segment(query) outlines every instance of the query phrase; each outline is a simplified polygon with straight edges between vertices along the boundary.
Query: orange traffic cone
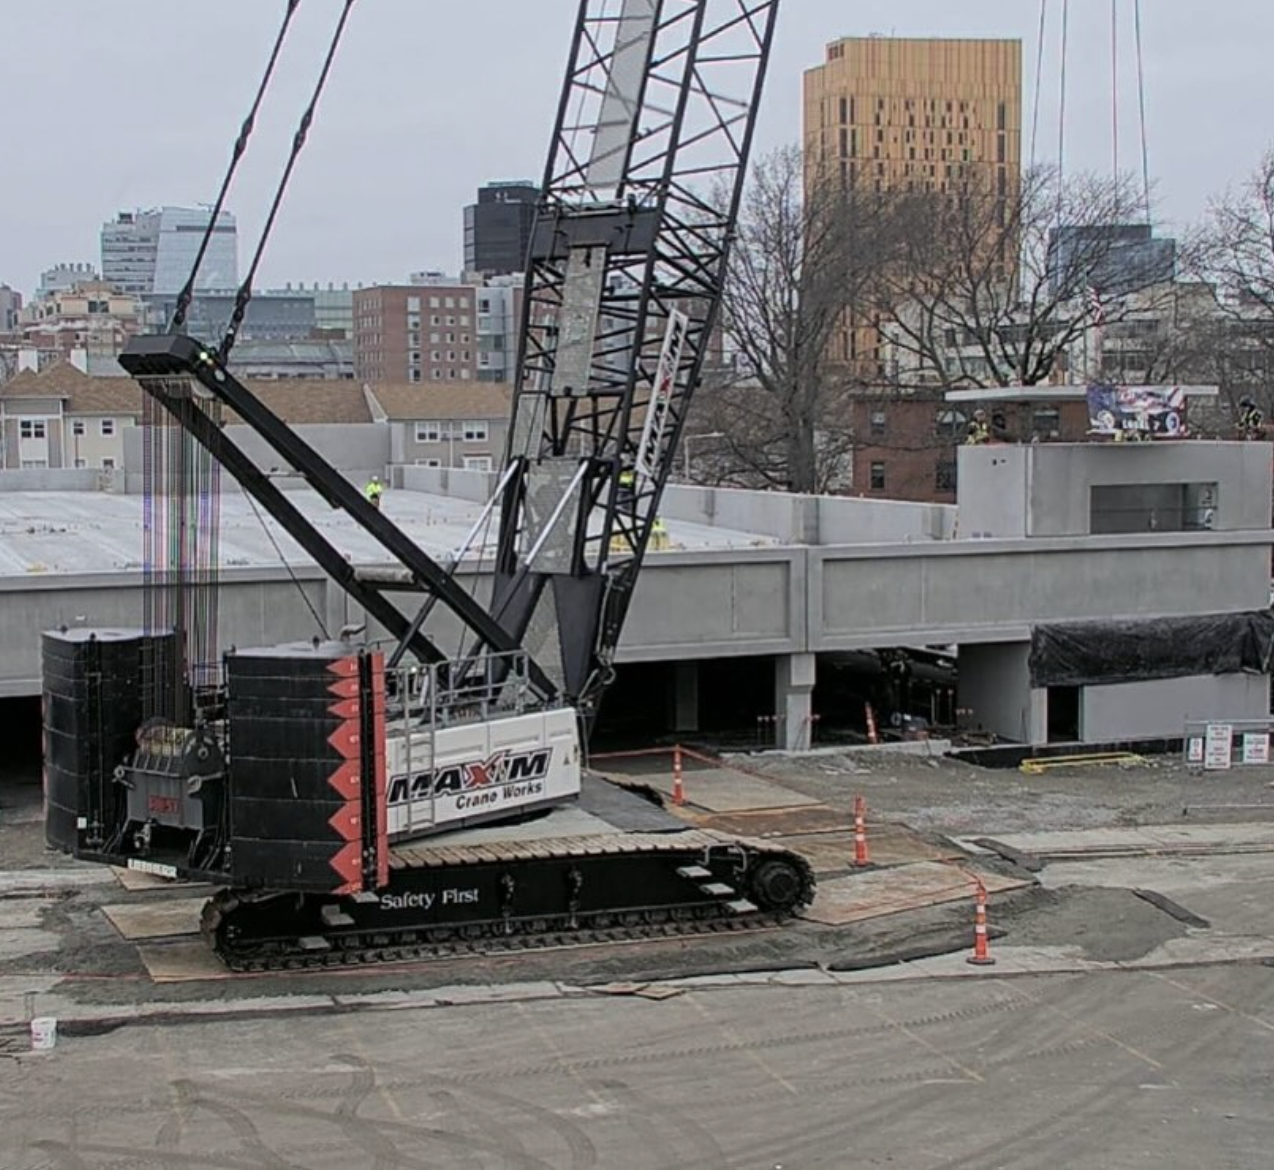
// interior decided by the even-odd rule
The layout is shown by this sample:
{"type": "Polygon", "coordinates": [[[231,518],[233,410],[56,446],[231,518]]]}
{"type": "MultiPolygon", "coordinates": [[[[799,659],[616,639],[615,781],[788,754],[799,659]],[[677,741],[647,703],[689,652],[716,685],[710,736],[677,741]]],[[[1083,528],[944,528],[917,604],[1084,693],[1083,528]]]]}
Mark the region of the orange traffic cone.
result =
{"type": "Polygon", "coordinates": [[[987,892],[982,882],[978,880],[976,886],[976,905],[974,935],[974,953],[967,958],[967,962],[973,965],[986,966],[993,965],[995,960],[989,953],[987,918],[987,892]]]}
{"type": "Polygon", "coordinates": [[[855,850],[854,863],[855,867],[864,867],[870,865],[870,857],[867,839],[865,814],[866,810],[865,799],[862,795],[857,795],[855,799],[854,815],[855,819],[855,850]]]}
{"type": "Polygon", "coordinates": [[[677,806],[683,806],[685,801],[683,777],[682,750],[679,745],[673,748],[673,803],[677,806]]]}
{"type": "Polygon", "coordinates": [[[878,729],[874,710],[871,704],[865,704],[867,736],[869,744],[879,744],[879,739],[878,729]]]}

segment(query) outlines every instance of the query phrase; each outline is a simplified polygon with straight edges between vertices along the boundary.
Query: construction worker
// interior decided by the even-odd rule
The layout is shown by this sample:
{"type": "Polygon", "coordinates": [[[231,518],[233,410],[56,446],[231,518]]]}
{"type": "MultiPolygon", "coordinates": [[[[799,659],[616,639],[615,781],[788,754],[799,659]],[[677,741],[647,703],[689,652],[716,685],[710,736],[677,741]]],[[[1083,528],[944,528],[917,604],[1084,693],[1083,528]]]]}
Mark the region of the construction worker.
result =
{"type": "Polygon", "coordinates": [[[1250,440],[1256,440],[1262,438],[1264,434],[1264,424],[1263,415],[1250,395],[1245,395],[1240,400],[1240,413],[1236,425],[1242,438],[1250,440]]]}
{"type": "Polygon", "coordinates": [[[381,498],[384,492],[384,488],[378,476],[373,476],[366,486],[365,491],[366,499],[379,511],[381,507],[381,498]]]}
{"type": "Polygon", "coordinates": [[[967,445],[978,445],[990,443],[991,431],[985,410],[977,409],[968,425],[966,441],[967,445]]]}
{"type": "Polygon", "coordinates": [[[636,472],[631,468],[626,468],[620,471],[618,478],[619,489],[617,502],[619,507],[627,510],[635,522],[637,509],[636,472]]]}

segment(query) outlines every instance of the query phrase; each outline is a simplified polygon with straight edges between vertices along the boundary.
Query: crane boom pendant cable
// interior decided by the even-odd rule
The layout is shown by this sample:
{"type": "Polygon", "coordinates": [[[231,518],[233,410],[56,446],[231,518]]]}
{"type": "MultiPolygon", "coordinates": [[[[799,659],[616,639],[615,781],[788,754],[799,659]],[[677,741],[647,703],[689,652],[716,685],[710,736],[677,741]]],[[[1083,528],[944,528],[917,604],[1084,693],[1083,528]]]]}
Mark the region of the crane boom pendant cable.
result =
{"type": "Polygon", "coordinates": [[[300,0],[287,0],[287,8],[265,70],[250,110],[243,123],[232,150],[231,159],[198,249],[190,274],[178,297],[169,332],[177,332],[183,329],[193,296],[198,273],[209,246],[239,163],[244,155],[260,109],[288,34],[292,19],[299,7],[300,0]]]}
{"type": "Polygon", "coordinates": [[[324,89],[355,0],[345,0],[320,73],[308,105],[302,115],[294,136],[291,150],[263,228],[249,269],[238,291],[231,319],[218,351],[219,360],[225,365],[251,298],[252,284],[300,153],[304,146],[311,128],[319,99],[324,89]]]}
{"type": "Polygon", "coordinates": [[[1141,10],[1141,0],[1134,0],[1134,10],[1140,125],[1142,174],[1146,216],[1148,224],[1152,219],[1147,129],[1147,120],[1141,10]]]}
{"type": "Polygon", "coordinates": [[[1040,11],[1037,47],[1037,53],[1030,148],[1030,168],[1034,169],[1037,158],[1037,141],[1043,79],[1044,50],[1047,27],[1048,0],[1040,0],[1040,11]]]}

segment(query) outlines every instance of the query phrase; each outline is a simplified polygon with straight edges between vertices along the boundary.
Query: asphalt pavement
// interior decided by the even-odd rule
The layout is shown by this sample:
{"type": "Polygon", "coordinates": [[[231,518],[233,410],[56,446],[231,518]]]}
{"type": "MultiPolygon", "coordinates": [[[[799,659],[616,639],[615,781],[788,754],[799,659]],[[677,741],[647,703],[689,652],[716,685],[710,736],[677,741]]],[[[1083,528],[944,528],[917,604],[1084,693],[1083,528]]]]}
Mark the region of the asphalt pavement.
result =
{"type": "Polygon", "coordinates": [[[986,846],[986,838],[1035,867],[1031,886],[991,901],[993,968],[967,964],[968,906],[937,905],[831,931],[811,924],[707,946],[683,941],[387,971],[155,986],[100,909],[121,895],[111,876],[44,852],[32,802],[0,812],[0,1170],[193,1166],[309,1170],[343,1167],[761,1168],[836,1167],[1267,1167],[1274,1138],[1274,776],[1265,768],[1201,778],[1164,759],[1136,768],[1030,777],[939,761],[829,755],[747,761],[747,769],[835,808],[864,792],[874,817],[900,821],[1016,875],[1028,872],[986,846]],[[52,1053],[30,1053],[25,1020],[36,1014],[57,1014],[63,1032],[52,1053]]]}

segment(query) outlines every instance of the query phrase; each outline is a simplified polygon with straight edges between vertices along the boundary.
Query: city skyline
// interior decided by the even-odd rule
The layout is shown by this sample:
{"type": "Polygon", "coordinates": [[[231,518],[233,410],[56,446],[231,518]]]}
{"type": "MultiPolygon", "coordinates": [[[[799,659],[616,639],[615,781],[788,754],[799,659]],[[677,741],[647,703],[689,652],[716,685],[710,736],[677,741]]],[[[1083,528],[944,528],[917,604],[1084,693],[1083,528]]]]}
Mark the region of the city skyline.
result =
{"type": "MultiPolygon", "coordinates": [[[[402,282],[414,268],[460,270],[463,209],[480,184],[512,177],[541,177],[577,0],[538,0],[533,9],[504,0],[476,0],[444,15],[400,4],[358,6],[256,283],[263,287],[292,282],[402,282]],[[481,45],[481,69],[459,47],[481,45]]],[[[30,296],[42,270],[60,262],[98,260],[100,225],[122,208],[206,203],[214,197],[280,16],[278,6],[190,4],[175,12],[159,0],[136,0],[126,27],[111,8],[64,0],[51,20],[47,5],[7,15],[13,93],[40,93],[44,133],[24,145],[25,175],[39,176],[39,190],[21,181],[0,188],[0,215],[11,228],[0,255],[0,280],[30,296]],[[98,72],[109,75],[114,109],[147,111],[131,133],[117,116],[108,135],[89,128],[82,89],[98,72]]],[[[1274,39],[1274,10],[1253,0],[1222,0],[1205,12],[1151,6],[1145,14],[1150,169],[1157,184],[1158,220],[1173,230],[1203,214],[1208,197],[1239,181],[1256,165],[1274,130],[1242,111],[1263,111],[1261,47],[1274,39]]],[[[1026,123],[1033,108],[1037,6],[1016,0],[968,0],[956,16],[937,0],[897,3],[803,0],[782,12],[757,144],[759,152],[799,141],[802,78],[836,38],[862,35],[1012,37],[1023,39],[1026,123]]],[[[304,8],[228,209],[239,217],[245,267],[329,33],[334,5],[304,8]]],[[[1069,169],[1109,169],[1111,165],[1109,4],[1076,0],[1071,15],[1066,161],[1069,169]]],[[[1130,16],[1121,40],[1121,165],[1140,167],[1130,16]]],[[[1051,162],[1057,151],[1058,32],[1054,27],[1046,50],[1037,157],[1051,162]]]]}

